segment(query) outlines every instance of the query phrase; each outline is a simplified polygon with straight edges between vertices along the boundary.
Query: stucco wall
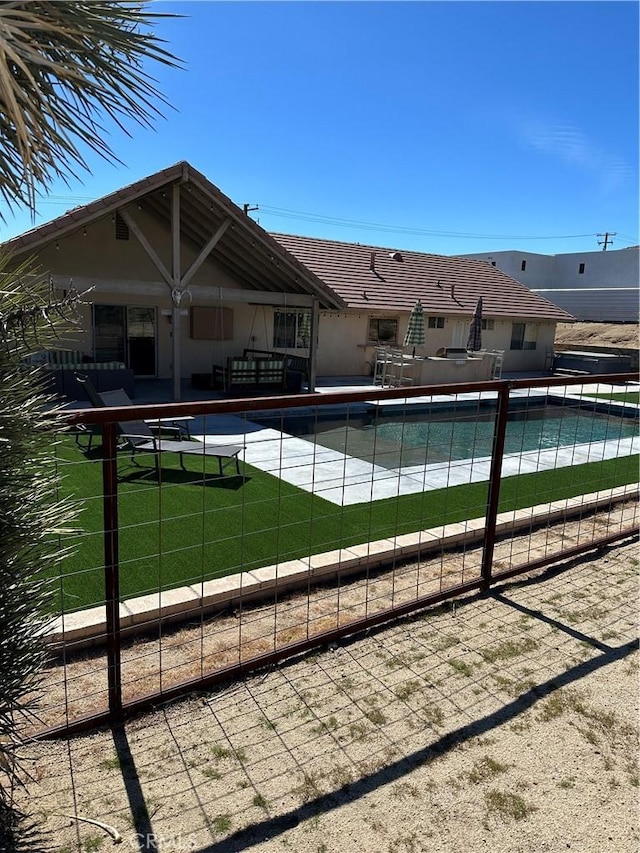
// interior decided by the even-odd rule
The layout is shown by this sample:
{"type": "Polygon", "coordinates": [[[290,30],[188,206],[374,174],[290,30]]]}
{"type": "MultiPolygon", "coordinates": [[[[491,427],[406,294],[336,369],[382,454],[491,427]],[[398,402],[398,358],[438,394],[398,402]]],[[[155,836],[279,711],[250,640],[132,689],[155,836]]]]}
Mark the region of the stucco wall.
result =
{"type": "MultiPolygon", "coordinates": [[[[225,364],[228,356],[241,355],[245,348],[270,349],[272,345],[273,321],[273,309],[269,306],[254,306],[241,303],[225,303],[225,307],[233,311],[233,338],[225,341],[195,340],[191,338],[189,308],[182,309],[188,312],[181,317],[182,364],[181,369],[183,378],[189,378],[191,374],[211,371],[213,364],[225,364]]],[[[96,289],[91,295],[91,300],[97,304],[152,306],[156,308],[157,378],[170,378],[172,374],[172,322],[167,313],[171,308],[170,297],[148,296],[132,293],[128,294],[115,294],[96,289]]],[[[64,344],[69,348],[81,350],[90,357],[93,351],[91,308],[86,296],[80,308],[80,321],[77,335],[64,344]]],[[[204,305],[204,299],[197,302],[204,305]]]]}
{"type": "MultiPolygon", "coordinates": [[[[245,348],[271,349],[273,345],[273,309],[269,306],[257,306],[240,303],[225,303],[233,312],[233,339],[224,341],[193,340],[190,336],[190,320],[188,314],[181,319],[182,361],[182,376],[187,379],[194,373],[210,372],[213,364],[225,364],[227,356],[240,355],[245,348]]],[[[369,315],[359,314],[321,312],[319,325],[317,371],[319,376],[371,375],[375,358],[375,345],[365,343],[369,326],[369,315]]],[[[494,320],[494,330],[483,332],[483,348],[504,350],[504,370],[542,370],[547,367],[552,349],[555,327],[553,323],[537,323],[536,350],[510,350],[512,321],[494,320]]],[[[171,378],[172,325],[166,313],[171,308],[168,293],[162,296],[114,293],[109,293],[100,288],[91,293],[91,298],[96,304],[148,305],[156,307],[157,325],[157,374],[159,378],[171,378]]],[[[447,318],[444,329],[426,329],[426,346],[416,348],[416,355],[433,356],[441,349],[454,345],[452,334],[455,327],[468,329],[468,318],[447,318]]],[[[93,350],[91,331],[91,306],[85,303],[81,309],[81,329],[70,347],[80,349],[90,356],[93,350]]],[[[405,333],[408,316],[399,320],[400,343],[405,333]]],[[[290,350],[306,356],[308,350],[290,350]]],[[[208,300],[201,300],[196,304],[203,304],[208,300]]]]}
{"type": "MultiPolygon", "coordinates": [[[[369,325],[369,317],[374,315],[355,313],[321,312],[320,323],[317,370],[319,375],[325,376],[340,375],[370,375],[375,359],[375,344],[366,344],[369,325]]],[[[483,331],[482,338],[483,348],[504,350],[504,369],[514,371],[544,370],[549,366],[555,331],[555,323],[542,321],[534,324],[536,331],[536,350],[511,350],[512,322],[518,322],[514,320],[494,320],[494,329],[483,331]]],[[[416,347],[416,355],[433,356],[441,349],[454,346],[466,346],[470,318],[445,317],[444,329],[425,329],[426,341],[424,347],[416,347]]],[[[408,314],[399,317],[398,345],[402,344],[408,321],[408,314]]]]}
{"type": "MultiPolygon", "coordinates": [[[[115,224],[110,215],[95,222],[45,246],[38,250],[38,259],[42,269],[61,275],[91,277],[149,282],[157,282],[160,277],[157,269],[146,252],[132,232],[129,240],[117,240],[115,236],[115,224]]],[[[146,216],[143,211],[134,211],[134,218],[144,232],[147,239],[167,270],[171,274],[171,238],[169,230],[153,218],[146,216]]],[[[232,286],[240,284],[216,264],[213,256],[209,256],[192,279],[192,283],[219,286],[232,286]]],[[[183,272],[189,268],[199,252],[192,245],[183,241],[181,245],[181,265],[183,272]]]]}

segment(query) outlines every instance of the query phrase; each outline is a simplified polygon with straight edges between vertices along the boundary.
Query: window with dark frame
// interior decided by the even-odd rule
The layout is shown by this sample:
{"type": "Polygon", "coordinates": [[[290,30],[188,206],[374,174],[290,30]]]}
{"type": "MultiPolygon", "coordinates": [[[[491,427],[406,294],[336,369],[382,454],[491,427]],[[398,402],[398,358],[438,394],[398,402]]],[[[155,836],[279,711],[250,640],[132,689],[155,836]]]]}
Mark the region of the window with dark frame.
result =
{"type": "Polygon", "coordinates": [[[510,350],[535,350],[537,347],[537,328],[535,324],[525,323],[513,323],[510,346],[510,350]]]}
{"type": "Polygon", "coordinates": [[[445,327],[445,317],[428,316],[428,328],[433,329],[441,329],[445,327]]]}
{"type": "Polygon", "coordinates": [[[579,266],[579,271],[578,269],[579,274],[584,274],[585,270],[585,263],[580,263],[579,266]]]}
{"type": "Polygon", "coordinates": [[[481,321],[481,329],[484,331],[494,331],[494,319],[487,319],[483,318],[481,321]]]}
{"type": "Polygon", "coordinates": [[[523,259],[521,263],[521,271],[525,271],[526,269],[526,260],[523,259]]]}
{"type": "Polygon", "coordinates": [[[376,317],[370,317],[368,331],[368,343],[388,345],[397,344],[398,321],[397,318],[376,317]]]}
{"type": "Polygon", "coordinates": [[[292,311],[274,310],[273,345],[275,349],[285,349],[306,348],[310,347],[311,323],[311,316],[309,311],[292,311]]]}

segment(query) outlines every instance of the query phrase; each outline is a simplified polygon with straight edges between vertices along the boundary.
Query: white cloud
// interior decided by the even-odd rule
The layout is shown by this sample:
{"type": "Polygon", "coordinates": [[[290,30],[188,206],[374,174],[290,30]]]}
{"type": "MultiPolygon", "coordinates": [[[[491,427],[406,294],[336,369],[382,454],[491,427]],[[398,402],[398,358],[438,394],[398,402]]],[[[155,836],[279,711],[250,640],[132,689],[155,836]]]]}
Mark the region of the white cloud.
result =
{"type": "Polygon", "coordinates": [[[568,165],[588,172],[601,180],[602,188],[609,192],[633,178],[634,170],[624,158],[603,149],[587,137],[581,128],[571,124],[538,120],[530,120],[520,123],[519,134],[527,145],[562,161],[568,165]]]}

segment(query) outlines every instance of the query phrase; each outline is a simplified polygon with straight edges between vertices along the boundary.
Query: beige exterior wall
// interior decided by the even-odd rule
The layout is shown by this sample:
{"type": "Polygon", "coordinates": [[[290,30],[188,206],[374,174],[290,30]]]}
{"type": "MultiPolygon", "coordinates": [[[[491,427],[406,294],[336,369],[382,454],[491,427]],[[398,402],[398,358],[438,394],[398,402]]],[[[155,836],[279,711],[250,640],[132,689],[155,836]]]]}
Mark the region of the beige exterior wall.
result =
{"type": "MultiPolygon", "coordinates": [[[[211,341],[193,340],[190,336],[190,317],[182,316],[182,378],[189,378],[192,374],[209,372],[214,364],[225,364],[228,356],[241,355],[245,348],[271,349],[273,345],[273,310],[271,306],[224,303],[233,313],[233,340],[211,341]]],[[[319,376],[372,375],[375,358],[375,345],[365,343],[369,327],[369,315],[355,313],[321,312],[319,324],[317,370],[319,376]]],[[[504,350],[504,369],[510,371],[548,370],[556,325],[549,322],[536,322],[536,350],[510,350],[512,321],[495,320],[493,331],[483,331],[483,348],[504,350]]],[[[135,293],[135,283],[131,283],[130,293],[109,293],[102,287],[96,287],[89,298],[97,304],[150,305],[156,307],[157,337],[157,374],[159,378],[171,378],[171,321],[165,312],[170,310],[169,295],[146,296],[135,293]]],[[[444,329],[426,329],[426,346],[416,348],[416,356],[434,356],[441,349],[456,345],[465,346],[468,327],[468,318],[447,318],[444,329]],[[461,344],[455,343],[455,333],[459,334],[464,326],[464,339],[461,344]]],[[[71,346],[91,355],[93,348],[91,332],[91,305],[85,304],[82,309],[82,330],[71,346]]],[[[399,319],[400,343],[404,337],[408,316],[399,319]]],[[[215,299],[200,298],[192,304],[219,304],[215,299]]],[[[306,357],[308,350],[298,349],[289,351],[306,357]]]]}
{"type": "MultiPolygon", "coordinates": [[[[64,344],[69,348],[80,349],[91,358],[93,351],[91,304],[107,304],[129,306],[153,306],[156,310],[156,376],[169,379],[172,375],[172,333],[170,288],[133,233],[128,240],[116,240],[115,224],[110,215],[46,246],[38,251],[39,268],[53,274],[58,290],[67,290],[72,286],[82,294],[81,318],[77,336],[64,344]]],[[[245,347],[268,349],[272,345],[273,311],[271,307],[219,301],[218,288],[245,290],[244,282],[230,275],[216,263],[214,256],[207,258],[189,283],[196,295],[182,306],[181,328],[182,378],[189,378],[191,374],[211,371],[213,364],[224,364],[227,356],[241,354],[245,347]],[[190,305],[221,305],[233,311],[233,339],[222,341],[195,340],[190,337],[190,305]]],[[[134,218],[169,273],[171,269],[171,241],[168,231],[141,211],[133,211],[134,218]]],[[[181,247],[181,271],[188,270],[199,253],[183,240],[181,247]]]]}
{"type": "MultiPolygon", "coordinates": [[[[371,375],[375,358],[375,344],[367,342],[370,317],[396,317],[398,321],[398,347],[402,344],[410,315],[376,312],[369,314],[342,312],[320,312],[317,371],[319,376],[346,375],[371,375]]],[[[515,317],[513,321],[494,319],[494,329],[483,331],[482,340],[484,349],[504,350],[504,369],[511,371],[543,370],[548,368],[555,332],[555,323],[548,321],[539,321],[530,325],[535,327],[536,350],[511,350],[512,325],[519,320],[515,317]]],[[[426,341],[424,347],[416,347],[416,356],[434,356],[443,348],[466,345],[469,325],[469,317],[444,317],[444,328],[425,328],[426,341]]],[[[425,313],[426,326],[429,315],[425,313]]]]}
{"type": "MultiPolygon", "coordinates": [[[[213,364],[225,364],[228,356],[241,355],[245,348],[268,349],[272,348],[273,322],[273,309],[269,306],[225,302],[224,307],[233,311],[233,339],[223,341],[195,340],[190,336],[189,307],[185,308],[186,314],[181,317],[182,363],[182,376],[187,379],[194,373],[203,373],[211,371],[213,364]]],[[[151,306],[156,308],[156,361],[158,378],[170,378],[172,374],[172,322],[168,312],[172,309],[169,294],[162,294],[162,285],[158,283],[159,296],[136,293],[136,282],[130,282],[129,292],[121,293],[109,292],[106,285],[96,285],[90,293],[85,295],[80,310],[80,321],[77,337],[64,343],[68,348],[79,349],[91,358],[93,351],[92,322],[92,304],[143,306],[151,306]]],[[[216,298],[193,300],[194,305],[219,305],[216,298]]],[[[301,354],[308,355],[308,350],[301,350],[301,354]]],[[[58,283],[64,277],[56,276],[58,283]]],[[[84,291],[83,282],[78,283],[84,291]]]]}
{"type": "MultiPolygon", "coordinates": [[[[98,277],[108,280],[114,279],[147,282],[161,281],[161,275],[133,233],[128,240],[117,240],[115,236],[115,223],[109,215],[91,224],[57,240],[38,250],[38,259],[42,269],[73,277],[98,277]]],[[[169,273],[171,273],[171,239],[169,231],[154,219],[144,215],[143,211],[133,211],[134,220],[139,224],[149,242],[169,273]]],[[[209,256],[191,280],[194,285],[201,284],[212,286],[242,286],[238,280],[232,278],[215,263],[214,256],[209,256]]],[[[183,241],[181,245],[181,265],[183,272],[188,270],[198,253],[192,245],[183,241]]]]}

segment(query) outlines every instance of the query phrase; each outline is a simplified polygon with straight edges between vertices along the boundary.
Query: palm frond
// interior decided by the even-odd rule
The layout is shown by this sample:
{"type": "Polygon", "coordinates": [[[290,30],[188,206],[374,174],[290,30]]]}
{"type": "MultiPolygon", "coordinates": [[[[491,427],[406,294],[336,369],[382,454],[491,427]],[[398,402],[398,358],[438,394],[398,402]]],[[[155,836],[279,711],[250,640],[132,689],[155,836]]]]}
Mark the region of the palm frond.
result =
{"type": "Polygon", "coordinates": [[[167,103],[144,67],[149,60],[178,68],[181,64],[163,45],[152,29],[156,20],[178,16],[148,11],[147,2],[77,2],[73,0],[42,2],[0,2],[0,193],[7,204],[25,203],[34,209],[36,186],[46,188],[56,176],[66,180],[87,167],[82,151],[83,146],[110,161],[118,161],[107,141],[103,123],[106,116],[127,133],[127,121],[149,127],[167,103]]]}

